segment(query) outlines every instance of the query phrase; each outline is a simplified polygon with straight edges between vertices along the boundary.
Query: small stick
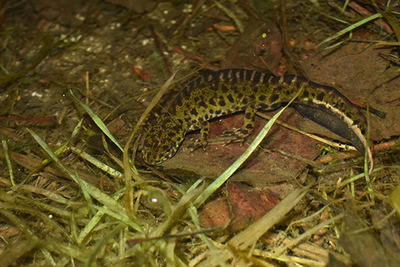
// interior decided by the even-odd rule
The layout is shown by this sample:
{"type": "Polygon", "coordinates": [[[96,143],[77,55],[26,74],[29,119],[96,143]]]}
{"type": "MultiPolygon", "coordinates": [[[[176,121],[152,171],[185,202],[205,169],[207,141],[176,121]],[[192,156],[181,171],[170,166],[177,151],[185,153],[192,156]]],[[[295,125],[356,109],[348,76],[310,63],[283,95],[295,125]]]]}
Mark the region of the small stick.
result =
{"type": "Polygon", "coordinates": [[[170,75],[172,75],[173,71],[171,64],[170,65],[169,61],[164,52],[164,50],[159,37],[157,33],[155,31],[153,27],[151,27],[151,31],[157,48],[158,49],[160,54],[163,59],[164,63],[167,68],[170,75]]]}
{"type": "Polygon", "coordinates": [[[136,244],[150,241],[166,239],[177,238],[189,236],[194,236],[194,235],[210,233],[215,232],[223,228],[219,227],[216,227],[210,229],[202,230],[189,233],[172,234],[168,235],[161,236],[157,237],[151,237],[145,238],[131,239],[126,241],[126,245],[129,247],[131,247],[135,245],[136,244]]]}

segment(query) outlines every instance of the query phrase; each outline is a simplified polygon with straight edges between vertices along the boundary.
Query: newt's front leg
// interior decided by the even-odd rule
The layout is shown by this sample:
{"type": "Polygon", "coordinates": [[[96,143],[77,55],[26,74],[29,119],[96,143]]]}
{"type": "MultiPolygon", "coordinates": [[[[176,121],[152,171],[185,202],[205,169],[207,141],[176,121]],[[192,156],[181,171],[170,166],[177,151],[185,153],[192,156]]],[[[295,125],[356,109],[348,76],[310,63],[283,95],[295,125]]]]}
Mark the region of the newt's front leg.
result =
{"type": "Polygon", "coordinates": [[[208,142],[209,130],[210,128],[209,123],[208,121],[204,121],[200,123],[200,139],[196,139],[190,146],[192,152],[193,151],[199,148],[201,148],[204,150],[206,149],[208,142]]]}

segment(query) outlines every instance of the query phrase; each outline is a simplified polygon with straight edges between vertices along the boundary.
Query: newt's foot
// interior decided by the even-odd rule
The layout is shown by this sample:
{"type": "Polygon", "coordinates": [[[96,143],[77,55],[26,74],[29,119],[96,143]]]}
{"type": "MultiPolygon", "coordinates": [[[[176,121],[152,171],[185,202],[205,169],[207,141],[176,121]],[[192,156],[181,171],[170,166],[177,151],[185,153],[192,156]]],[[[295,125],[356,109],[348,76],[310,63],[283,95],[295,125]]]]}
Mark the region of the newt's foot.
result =
{"type": "Polygon", "coordinates": [[[191,152],[193,152],[193,151],[198,149],[201,148],[204,150],[205,150],[208,144],[207,140],[198,139],[194,140],[191,144],[190,143],[188,147],[189,147],[191,152]]]}
{"type": "Polygon", "coordinates": [[[235,128],[235,129],[223,133],[224,138],[225,137],[229,137],[230,139],[224,144],[227,145],[231,143],[238,142],[242,143],[240,144],[242,145],[245,141],[245,139],[249,136],[249,132],[245,129],[239,128],[235,128]]]}

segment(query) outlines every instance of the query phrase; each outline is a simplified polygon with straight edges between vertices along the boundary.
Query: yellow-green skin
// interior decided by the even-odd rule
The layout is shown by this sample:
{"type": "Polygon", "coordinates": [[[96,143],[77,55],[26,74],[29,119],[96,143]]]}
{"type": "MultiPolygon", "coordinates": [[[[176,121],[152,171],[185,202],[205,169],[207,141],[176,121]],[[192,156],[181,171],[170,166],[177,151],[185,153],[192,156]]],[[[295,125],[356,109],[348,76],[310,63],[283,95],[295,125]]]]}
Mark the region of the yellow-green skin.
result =
{"type": "Polygon", "coordinates": [[[261,111],[274,110],[287,103],[302,89],[302,92],[291,105],[303,115],[348,140],[362,153],[367,150],[371,163],[372,161],[372,151],[367,145],[365,134],[367,126],[365,117],[355,105],[334,88],[314,83],[303,78],[292,75],[285,75],[280,77],[257,71],[242,69],[227,69],[213,72],[205,72],[189,82],[171,103],[159,114],[155,113],[149,117],[148,122],[144,130],[144,137],[141,147],[142,156],[145,162],[152,165],[159,164],[175,155],[188,132],[199,129],[201,130],[201,140],[199,144],[203,146],[207,144],[207,137],[209,128],[208,124],[211,119],[241,111],[245,112],[244,124],[242,128],[233,131],[232,135],[238,139],[242,140],[250,134],[253,129],[255,111],[261,111]]]}

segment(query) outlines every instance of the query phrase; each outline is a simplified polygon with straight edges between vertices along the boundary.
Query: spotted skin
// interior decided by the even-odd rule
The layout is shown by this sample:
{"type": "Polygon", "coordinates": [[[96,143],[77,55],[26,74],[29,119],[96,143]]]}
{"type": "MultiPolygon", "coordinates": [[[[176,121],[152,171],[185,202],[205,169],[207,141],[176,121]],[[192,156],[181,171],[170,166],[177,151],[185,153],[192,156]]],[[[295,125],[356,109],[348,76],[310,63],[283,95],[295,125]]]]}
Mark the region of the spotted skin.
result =
{"type": "Polygon", "coordinates": [[[286,74],[280,77],[257,71],[242,69],[225,69],[220,71],[208,72],[201,74],[188,83],[170,104],[162,112],[153,114],[149,119],[145,128],[141,148],[142,156],[145,162],[151,165],[157,165],[174,156],[183,141],[186,134],[191,131],[200,129],[201,135],[199,145],[206,146],[209,128],[209,121],[214,118],[235,113],[241,111],[245,112],[244,121],[242,128],[233,130],[230,135],[239,140],[243,140],[253,131],[255,111],[265,111],[274,110],[289,102],[299,90],[303,91],[295,100],[292,105],[299,113],[325,127],[331,131],[348,140],[362,153],[366,150],[372,163],[372,151],[367,145],[365,135],[367,127],[366,119],[359,109],[337,90],[331,87],[318,84],[297,76],[286,74]]]}

